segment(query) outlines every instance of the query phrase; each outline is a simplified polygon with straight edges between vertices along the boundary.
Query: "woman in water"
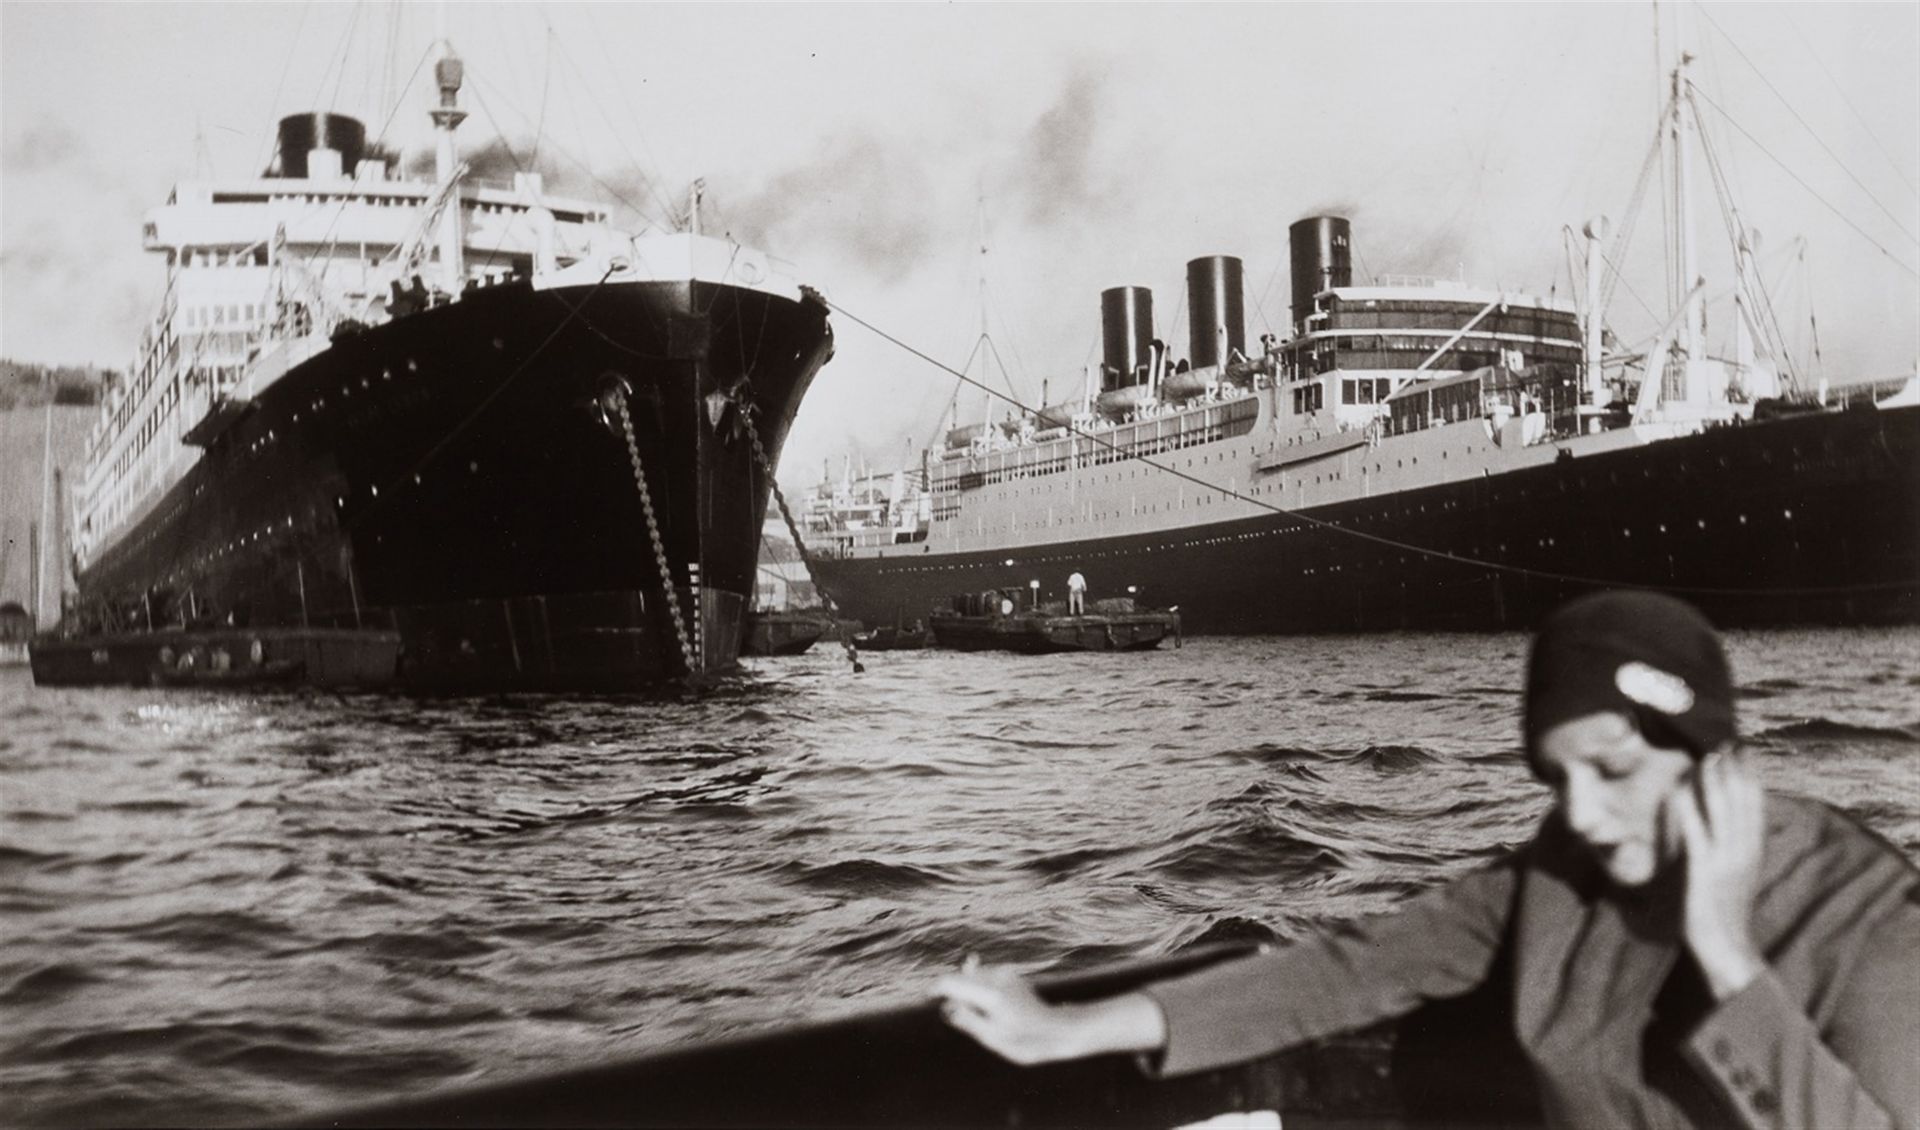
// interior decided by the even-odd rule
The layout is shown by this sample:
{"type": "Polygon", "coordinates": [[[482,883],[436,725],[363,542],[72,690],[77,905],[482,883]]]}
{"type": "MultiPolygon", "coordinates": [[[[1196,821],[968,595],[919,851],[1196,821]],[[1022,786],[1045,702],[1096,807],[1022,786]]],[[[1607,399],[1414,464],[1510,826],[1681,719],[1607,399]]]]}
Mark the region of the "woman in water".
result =
{"type": "Polygon", "coordinates": [[[1690,606],[1656,594],[1615,592],[1578,599],[1549,617],[1530,650],[1523,728],[1528,759],[1556,802],[1534,839],[1505,859],[1375,918],[1338,925],[1320,936],[1103,1001],[1049,1006],[1012,972],[968,970],[938,985],[948,1021],[1006,1058],[1025,1065],[1106,1053],[1139,1053],[1147,1071],[1168,1076],[1229,1065],[1473,991],[1497,968],[1511,971],[1512,1029],[1528,1059],[1547,1120],[1557,1126],[1920,1127],[1920,875],[1898,852],[1847,818],[1810,800],[1766,794],[1749,759],[1735,750],[1734,698],[1726,661],[1714,629],[1690,606]]]}

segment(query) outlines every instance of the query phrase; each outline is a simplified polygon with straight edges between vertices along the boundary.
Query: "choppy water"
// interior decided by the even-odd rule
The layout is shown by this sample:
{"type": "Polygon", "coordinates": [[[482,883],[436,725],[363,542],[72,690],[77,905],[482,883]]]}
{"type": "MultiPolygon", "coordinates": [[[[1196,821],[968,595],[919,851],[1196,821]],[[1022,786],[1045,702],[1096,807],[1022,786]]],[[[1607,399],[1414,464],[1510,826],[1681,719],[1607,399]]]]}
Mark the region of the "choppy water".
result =
{"type": "MultiPolygon", "coordinates": [[[[246,697],[187,691],[42,692],[17,668],[0,674],[0,1123],[240,1121],[445,1085],[580,1065],[697,1038],[908,999],[965,953],[1038,967],[1087,964],[1172,949],[1226,918],[1256,919],[1286,934],[1316,920],[1373,911],[1527,837],[1546,800],[1520,763],[1515,723],[1524,640],[1514,635],[1194,640],[1184,649],[1137,656],[1020,658],[928,652],[876,655],[853,677],[836,650],[764,662],[707,698],[669,703],[545,698],[432,701],[308,694],[246,697]]],[[[1730,640],[1748,733],[1774,786],[1838,803],[1920,858],[1920,631],[1741,633],[1730,640]]]]}

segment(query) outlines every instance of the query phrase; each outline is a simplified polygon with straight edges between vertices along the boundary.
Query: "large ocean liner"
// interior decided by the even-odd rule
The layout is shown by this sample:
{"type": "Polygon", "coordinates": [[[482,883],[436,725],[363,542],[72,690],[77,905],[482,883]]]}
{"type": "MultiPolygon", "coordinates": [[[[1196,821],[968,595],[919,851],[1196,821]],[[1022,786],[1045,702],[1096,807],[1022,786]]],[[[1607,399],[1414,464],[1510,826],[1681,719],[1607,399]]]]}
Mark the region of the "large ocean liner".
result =
{"type": "Polygon", "coordinates": [[[145,222],[145,248],[166,257],[167,289],[125,382],[106,396],[73,497],[72,540],[79,595],[34,660],[41,682],[88,682],[246,656],[184,651],[193,631],[254,631],[254,663],[286,632],[358,632],[397,638],[397,680],[419,688],[623,689],[730,665],[738,652],[772,466],[803,393],[832,348],[825,305],[769,254],[698,233],[696,198],[686,230],[629,234],[612,226],[608,207],[547,192],[537,173],[483,184],[458,156],[463,61],[446,49],[435,64],[437,152],[432,179],[406,179],[358,120],[337,114],[297,114],[279,122],[277,158],[261,177],[184,181],[145,222]],[[162,632],[182,643],[155,650],[162,632]]]}
{"type": "MultiPolygon", "coordinates": [[[[1068,573],[1084,571],[1096,596],[1130,594],[1178,610],[1191,633],[1520,628],[1568,596],[1602,586],[1648,586],[1696,601],[1723,625],[1914,623],[1920,613],[1920,409],[1913,386],[1827,402],[1794,371],[1745,236],[1735,249],[1731,356],[1707,355],[1704,283],[1691,286],[1666,326],[1636,350],[1613,339],[1604,312],[1627,222],[1611,243],[1606,220],[1589,223],[1583,303],[1400,277],[1355,284],[1351,224],[1339,216],[1310,216],[1290,226],[1292,334],[1247,349],[1241,260],[1219,255],[1187,264],[1191,358],[1176,362],[1155,334],[1150,292],[1126,286],[1102,293],[1103,356],[1074,400],[953,429],[912,468],[822,484],[812,497],[807,531],[822,584],[849,615],[873,623],[912,622],[957,592],[1035,585],[1058,597],[1068,573]]],[[[1684,63],[1675,72],[1663,129],[1679,148],[1693,127],[1684,63]]],[[[1697,280],[1692,236],[1676,239],[1683,280],[1697,280]]]]}

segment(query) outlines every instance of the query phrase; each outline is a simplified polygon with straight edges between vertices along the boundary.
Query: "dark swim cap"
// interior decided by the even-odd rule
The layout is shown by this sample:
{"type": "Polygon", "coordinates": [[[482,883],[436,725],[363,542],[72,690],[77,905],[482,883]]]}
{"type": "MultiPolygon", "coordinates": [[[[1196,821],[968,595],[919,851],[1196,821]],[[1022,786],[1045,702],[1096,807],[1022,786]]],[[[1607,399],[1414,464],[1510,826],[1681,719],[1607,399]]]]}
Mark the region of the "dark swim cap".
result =
{"type": "Polygon", "coordinates": [[[1698,759],[1734,738],[1736,732],[1730,670],[1716,630],[1699,611],[1683,601],[1653,592],[1621,590],[1600,592],[1575,599],[1549,615],[1534,638],[1529,658],[1523,722],[1526,749],[1531,758],[1542,735],[1557,725],[1592,713],[1613,712],[1631,716],[1650,743],[1682,749],[1698,759]]]}

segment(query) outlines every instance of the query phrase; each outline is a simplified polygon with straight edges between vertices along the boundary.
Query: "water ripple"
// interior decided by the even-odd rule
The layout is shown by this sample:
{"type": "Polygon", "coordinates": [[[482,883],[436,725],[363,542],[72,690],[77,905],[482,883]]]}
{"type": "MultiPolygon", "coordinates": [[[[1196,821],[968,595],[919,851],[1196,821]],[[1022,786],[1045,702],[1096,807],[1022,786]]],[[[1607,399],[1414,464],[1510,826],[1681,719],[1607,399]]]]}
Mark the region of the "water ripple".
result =
{"type": "MultiPolygon", "coordinates": [[[[705,696],[392,698],[367,695],[37,691],[18,673],[0,670],[0,1015],[0,1121],[22,1125],[239,1123],[481,1078],[498,1079],[910,997],[969,953],[1034,969],[1073,969],[1216,938],[1292,938],[1328,920],[1371,912],[1499,856],[1530,836],[1548,800],[1520,754],[1516,714],[1525,644],[1518,635],[1191,640],[1184,649],[1134,657],[1005,659],[928,651],[869,656],[856,676],[836,651],[755,663],[705,696]]],[[[1920,852],[1920,778],[1913,774],[1920,631],[1735,633],[1730,642],[1744,720],[1770,782],[1850,810],[1908,852],[1920,852]]]]}

